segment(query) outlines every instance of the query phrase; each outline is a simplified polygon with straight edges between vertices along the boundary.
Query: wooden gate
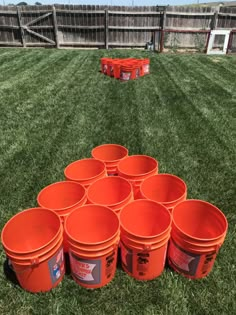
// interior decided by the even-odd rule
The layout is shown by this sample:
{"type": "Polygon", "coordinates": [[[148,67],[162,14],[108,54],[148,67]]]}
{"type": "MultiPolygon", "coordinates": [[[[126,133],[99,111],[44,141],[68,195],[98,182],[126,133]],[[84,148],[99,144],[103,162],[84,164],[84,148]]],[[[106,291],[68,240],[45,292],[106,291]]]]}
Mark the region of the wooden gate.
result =
{"type": "Polygon", "coordinates": [[[33,10],[35,11],[26,10],[26,7],[23,8],[17,7],[17,11],[19,26],[20,27],[21,39],[23,47],[34,46],[57,46],[57,37],[55,32],[56,24],[56,15],[55,8],[48,10],[33,10]]]}

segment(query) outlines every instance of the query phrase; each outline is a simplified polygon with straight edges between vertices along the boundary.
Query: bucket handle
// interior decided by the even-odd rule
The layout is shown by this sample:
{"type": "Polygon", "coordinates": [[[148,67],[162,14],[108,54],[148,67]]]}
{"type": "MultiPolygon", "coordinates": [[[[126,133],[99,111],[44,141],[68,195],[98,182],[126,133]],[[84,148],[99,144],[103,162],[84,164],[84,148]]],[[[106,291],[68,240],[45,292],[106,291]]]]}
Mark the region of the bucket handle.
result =
{"type": "Polygon", "coordinates": [[[14,272],[18,274],[21,274],[25,272],[30,269],[32,268],[30,267],[35,267],[39,265],[39,258],[37,257],[38,258],[31,259],[30,262],[31,264],[30,265],[25,267],[25,268],[20,270],[20,269],[18,270],[13,268],[10,258],[6,258],[8,259],[8,265],[10,269],[14,272]]]}
{"type": "Polygon", "coordinates": [[[146,251],[150,251],[152,248],[152,244],[146,244],[143,246],[143,250],[146,251]]]}

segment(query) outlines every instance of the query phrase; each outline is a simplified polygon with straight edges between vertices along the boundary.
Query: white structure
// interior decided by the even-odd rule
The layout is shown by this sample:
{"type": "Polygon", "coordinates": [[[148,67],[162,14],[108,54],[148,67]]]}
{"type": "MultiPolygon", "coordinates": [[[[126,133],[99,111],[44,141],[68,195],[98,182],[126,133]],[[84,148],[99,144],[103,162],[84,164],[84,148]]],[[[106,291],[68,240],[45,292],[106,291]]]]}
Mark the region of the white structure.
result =
{"type": "Polygon", "coordinates": [[[211,32],[209,41],[207,49],[207,54],[225,54],[227,53],[228,41],[229,43],[230,30],[212,30],[211,32]],[[216,35],[222,35],[226,38],[224,38],[224,42],[223,49],[213,50],[216,35]]]}

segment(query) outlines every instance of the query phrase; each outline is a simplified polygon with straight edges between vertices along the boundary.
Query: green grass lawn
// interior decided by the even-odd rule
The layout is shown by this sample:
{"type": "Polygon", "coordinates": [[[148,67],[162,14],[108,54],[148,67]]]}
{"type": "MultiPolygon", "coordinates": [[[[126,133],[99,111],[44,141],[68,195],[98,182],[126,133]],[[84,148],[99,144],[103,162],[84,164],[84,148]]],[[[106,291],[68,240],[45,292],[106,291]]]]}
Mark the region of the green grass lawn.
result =
{"type": "MultiPolygon", "coordinates": [[[[115,279],[105,288],[90,291],[80,287],[67,275],[59,286],[50,292],[41,294],[29,294],[6,278],[1,267],[0,279],[0,314],[24,315],[31,314],[83,314],[87,315],[106,314],[200,314],[236,314],[236,239],[235,226],[236,222],[235,205],[235,152],[236,56],[219,57],[202,55],[161,55],[135,50],[94,51],[27,49],[0,49],[0,230],[11,216],[22,210],[36,205],[36,196],[41,189],[50,183],[64,179],[63,170],[72,161],[89,156],[93,147],[103,143],[118,143],[126,146],[131,154],[144,154],[152,156],[159,161],[159,171],[172,173],[184,179],[188,187],[188,198],[202,199],[213,203],[225,213],[229,222],[229,231],[225,242],[218,256],[212,273],[205,279],[194,281],[189,280],[167,268],[159,278],[148,282],[139,282],[131,278],[118,268],[115,279]],[[151,58],[151,75],[125,83],[114,80],[99,73],[99,60],[101,56],[151,58]]],[[[5,260],[5,255],[1,247],[0,254],[1,266],[5,260]]]]}

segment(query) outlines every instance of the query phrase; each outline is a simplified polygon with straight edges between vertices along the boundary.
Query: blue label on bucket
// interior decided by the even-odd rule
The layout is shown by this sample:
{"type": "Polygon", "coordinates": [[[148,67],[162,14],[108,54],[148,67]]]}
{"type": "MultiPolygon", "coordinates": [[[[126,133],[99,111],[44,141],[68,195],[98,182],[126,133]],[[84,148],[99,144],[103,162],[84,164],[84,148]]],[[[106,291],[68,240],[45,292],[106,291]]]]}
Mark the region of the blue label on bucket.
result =
{"type": "Polygon", "coordinates": [[[77,256],[70,252],[69,254],[70,256],[70,260],[71,268],[73,276],[79,280],[80,282],[88,284],[100,284],[101,280],[101,260],[97,259],[87,260],[89,259],[83,259],[77,256]]]}
{"type": "Polygon", "coordinates": [[[62,248],[48,261],[48,265],[50,273],[52,284],[56,283],[61,276],[64,275],[65,270],[64,269],[64,259],[63,250],[62,248]]]}

